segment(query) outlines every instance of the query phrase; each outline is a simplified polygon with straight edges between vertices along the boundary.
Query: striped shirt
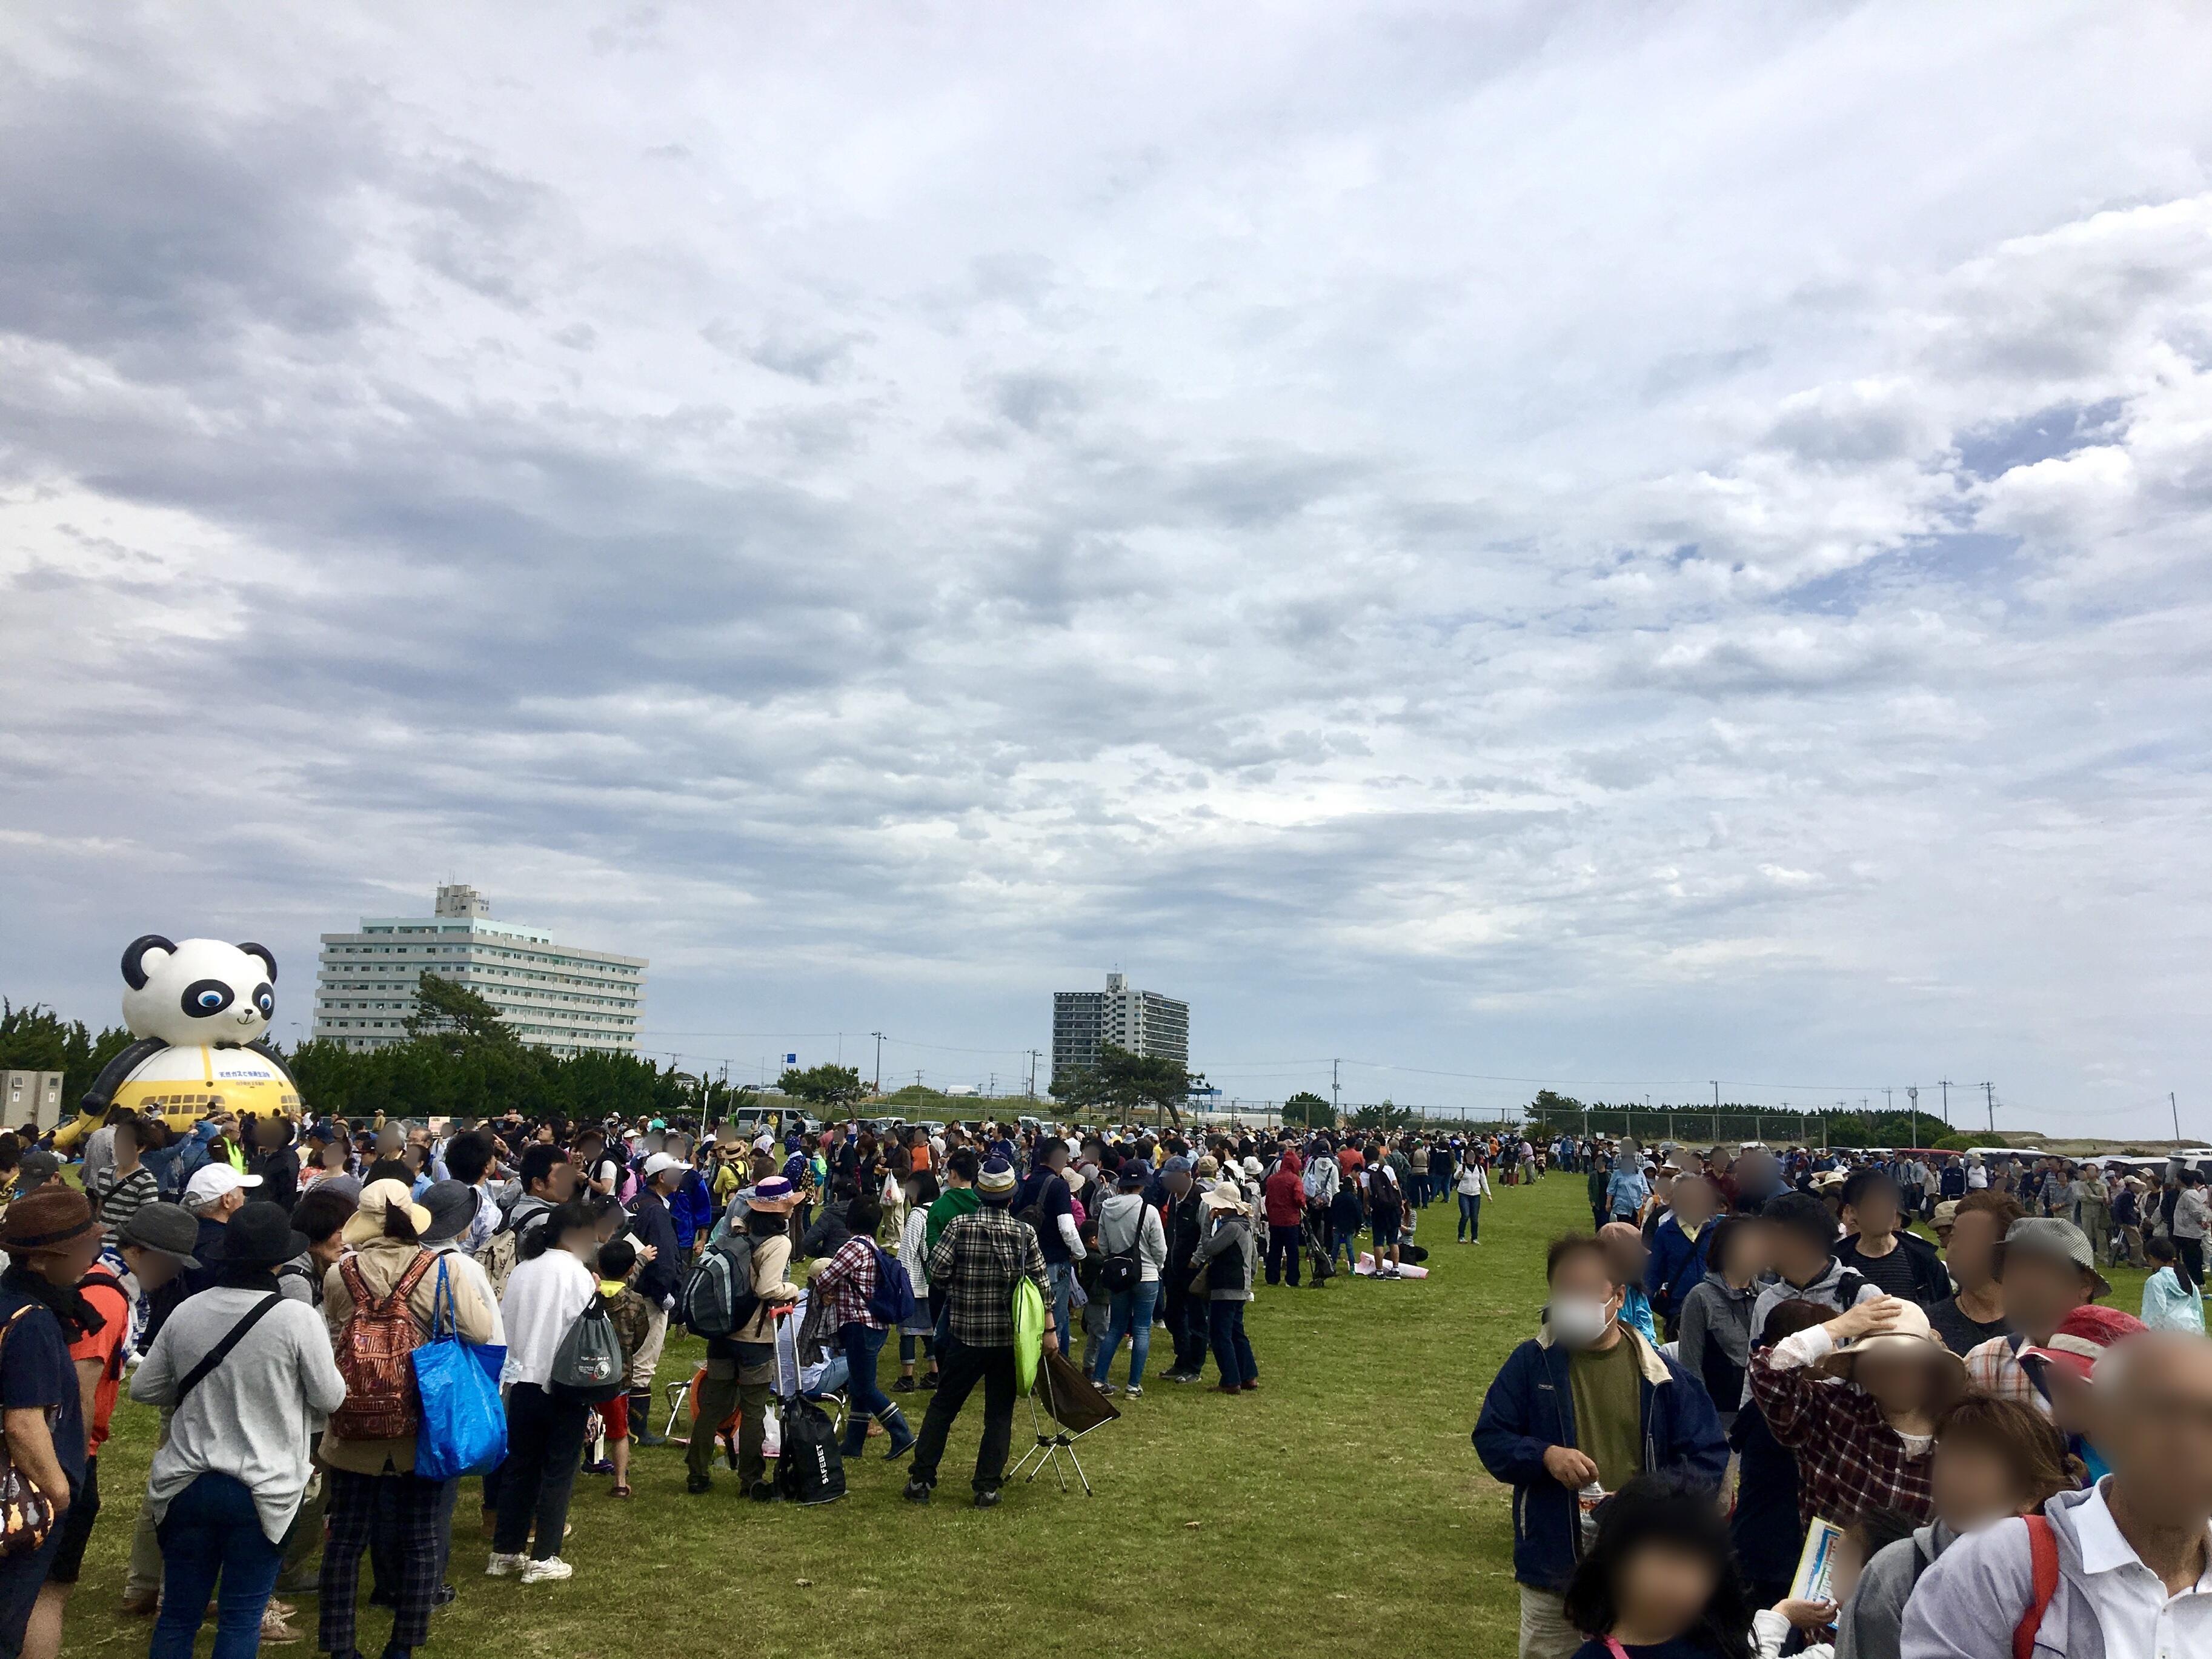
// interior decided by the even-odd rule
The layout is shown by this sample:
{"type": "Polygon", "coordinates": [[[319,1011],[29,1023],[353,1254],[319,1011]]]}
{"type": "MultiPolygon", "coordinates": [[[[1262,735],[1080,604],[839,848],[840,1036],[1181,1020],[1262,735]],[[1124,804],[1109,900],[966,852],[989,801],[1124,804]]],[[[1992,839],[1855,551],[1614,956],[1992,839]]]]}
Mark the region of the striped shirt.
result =
{"type": "Polygon", "coordinates": [[[157,1183],[154,1174],[141,1164],[120,1178],[110,1178],[100,1194],[97,1218],[111,1232],[119,1228],[146,1204],[155,1201],[158,1195],[157,1183]]]}

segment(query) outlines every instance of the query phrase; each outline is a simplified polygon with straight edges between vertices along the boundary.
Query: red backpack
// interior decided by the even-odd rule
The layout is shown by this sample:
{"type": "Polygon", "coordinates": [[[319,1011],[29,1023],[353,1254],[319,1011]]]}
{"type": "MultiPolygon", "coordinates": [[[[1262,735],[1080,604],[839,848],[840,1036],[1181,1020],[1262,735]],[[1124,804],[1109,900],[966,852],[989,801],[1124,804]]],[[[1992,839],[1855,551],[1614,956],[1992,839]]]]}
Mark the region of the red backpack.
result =
{"type": "Polygon", "coordinates": [[[346,1397],[329,1420],[329,1429],[344,1441],[363,1441],[401,1438],[416,1433],[419,1419],[419,1400],[411,1356],[422,1337],[408,1303],[410,1296],[435,1259],[431,1251],[420,1250],[386,1297],[373,1297],[354,1256],[347,1255],[339,1264],[341,1277],[354,1302],[353,1311],[334,1340],[335,1362],[346,1387],[346,1397]]]}

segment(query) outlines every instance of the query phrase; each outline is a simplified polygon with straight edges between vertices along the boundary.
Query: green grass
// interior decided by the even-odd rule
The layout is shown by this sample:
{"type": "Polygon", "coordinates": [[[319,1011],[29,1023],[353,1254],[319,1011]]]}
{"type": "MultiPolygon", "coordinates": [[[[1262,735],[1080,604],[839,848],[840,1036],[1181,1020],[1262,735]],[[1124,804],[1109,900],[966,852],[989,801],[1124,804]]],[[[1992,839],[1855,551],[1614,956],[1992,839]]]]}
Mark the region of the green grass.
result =
{"type": "MultiPolygon", "coordinates": [[[[484,1580],[472,1485],[463,1495],[453,1571],[460,1599],[436,1619],[427,1652],[521,1659],[612,1659],[684,1651],[839,1652],[843,1659],[903,1659],[936,1643],[1014,1655],[1093,1654],[1099,1647],[1177,1656],[1260,1650],[1276,1659],[1367,1652],[1385,1625],[1398,1653],[1504,1656],[1516,1648],[1508,1492],[1483,1474],[1468,1438],[1487,1382],[1510,1350],[1534,1330],[1544,1247],[1557,1232],[1589,1224],[1582,1177],[1555,1174],[1537,1188],[1503,1188],[1485,1206],[1481,1248],[1452,1244],[1453,1204],[1433,1206],[1420,1228],[1435,1269],[1428,1281],[1263,1291],[1249,1316],[1263,1389],[1237,1399],[1158,1382],[1082,1448],[1098,1497],[1061,1496],[1049,1480],[1011,1488],[999,1510],[977,1514],[964,1501],[981,1411],[980,1393],[955,1427],[935,1504],[918,1511],[898,1497],[903,1474],[876,1456],[848,1466],[849,1497],[817,1510],[747,1504],[726,1470],[711,1496],[687,1498],[679,1449],[636,1454],[634,1502],[616,1503],[604,1478],[580,1479],[565,1555],[578,1570],[568,1584],[531,1588],[484,1580]]],[[[70,1654],[143,1654],[148,1626],[114,1613],[155,1415],[125,1401],[102,1463],[106,1501],[69,1622],[70,1654]]],[[[690,1375],[700,1347],[672,1342],[660,1380],[690,1375]]],[[[378,1652],[389,1615],[364,1608],[360,1644],[378,1652]]],[[[2136,1306],[2142,1275],[2119,1272],[2118,1306],[2136,1306]]],[[[315,1603],[300,1602],[307,1643],[277,1652],[311,1651],[315,1603]]],[[[1154,1345],[1154,1377],[1168,1364],[1165,1343],[1154,1345]]],[[[1029,1419],[1017,1410],[1017,1454],[1029,1419]]]]}

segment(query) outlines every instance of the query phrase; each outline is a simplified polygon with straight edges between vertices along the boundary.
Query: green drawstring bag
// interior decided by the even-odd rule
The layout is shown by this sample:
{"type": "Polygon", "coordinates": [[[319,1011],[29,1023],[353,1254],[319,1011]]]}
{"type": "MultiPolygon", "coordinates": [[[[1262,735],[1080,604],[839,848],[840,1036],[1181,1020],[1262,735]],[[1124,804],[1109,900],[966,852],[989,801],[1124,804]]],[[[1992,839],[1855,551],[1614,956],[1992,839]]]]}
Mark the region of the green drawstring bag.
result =
{"type": "Polygon", "coordinates": [[[1044,1298],[1033,1280],[1025,1276],[1017,1281],[1012,1307],[1018,1391],[1026,1395],[1033,1387],[1041,1360],[1048,1312],[1044,1298]]]}

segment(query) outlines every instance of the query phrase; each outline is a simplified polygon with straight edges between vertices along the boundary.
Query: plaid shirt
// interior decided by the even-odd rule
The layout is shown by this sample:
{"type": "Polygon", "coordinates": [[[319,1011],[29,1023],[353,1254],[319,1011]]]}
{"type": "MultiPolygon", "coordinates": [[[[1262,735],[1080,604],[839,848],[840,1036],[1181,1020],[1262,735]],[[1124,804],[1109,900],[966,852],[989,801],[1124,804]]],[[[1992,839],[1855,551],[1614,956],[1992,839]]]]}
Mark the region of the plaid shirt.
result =
{"type": "Polygon", "coordinates": [[[2017,1358],[2017,1347],[2025,1345],[2008,1336],[1991,1339],[1973,1347],[1964,1358],[1971,1387],[1975,1390],[2031,1406],[2048,1418],[2051,1408],[2017,1358]]]}
{"type": "Polygon", "coordinates": [[[1035,1230],[1013,1217],[1005,1206],[987,1204],[948,1223],[928,1257],[928,1279],[933,1289],[945,1291],[951,1334],[962,1343],[976,1347],[1006,1347],[1013,1345],[1012,1298],[1017,1281],[1026,1276],[1051,1300],[1045,1265],[1035,1230]]]}
{"type": "Polygon", "coordinates": [[[870,1238],[861,1236],[851,1237],[810,1276],[809,1290],[828,1292],[833,1314],[840,1328],[848,1324],[863,1324],[872,1329],[886,1328],[884,1322],[870,1313],[868,1303],[877,1286],[878,1276],[877,1253],[870,1238]]]}
{"type": "Polygon", "coordinates": [[[1777,1442],[1796,1453],[1801,1522],[1808,1524],[1816,1516],[1844,1527],[1874,1508],[1894,1508],[1923,1524],[1933,1518],[1929,1450],[1911,1455],[1899,1435],[1885,1422],[1873,1398],[1846,1382],[1819,1377],[1806,1367],[1830,1352],[1826,1332],[1815,1328],[1752,1356],[1749,1374],[1751,1393],[1777,1442]]]}

